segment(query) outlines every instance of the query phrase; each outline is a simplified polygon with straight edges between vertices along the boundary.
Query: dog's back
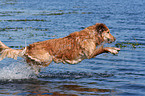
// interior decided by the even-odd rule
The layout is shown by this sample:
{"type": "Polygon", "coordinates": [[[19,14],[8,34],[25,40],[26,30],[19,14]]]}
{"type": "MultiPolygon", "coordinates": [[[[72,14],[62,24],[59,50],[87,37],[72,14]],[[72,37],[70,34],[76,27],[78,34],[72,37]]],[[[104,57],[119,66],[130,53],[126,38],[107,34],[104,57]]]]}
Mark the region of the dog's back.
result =
{"type": "Polygon", "coordinates": [[[84,35],[84,34],[79,32],[75,32],[66,37],[57,39],[53,39],[44,41],[31,44],[27,47],[27,50],[25,55],[32,59],[33,60],[40,62],[51,62],[52,60],[57,63],[61,63],[59,62],[74,64],[79,62],[87,58],[87,54],[89,53],[90,49],[91,48],[95,49],[95,45],[96,46],[92,39],[91,39],[85,36],[88,36],[88,34],[84,35]],[[93,44],[93,48],[92,46],[93,44]]]}

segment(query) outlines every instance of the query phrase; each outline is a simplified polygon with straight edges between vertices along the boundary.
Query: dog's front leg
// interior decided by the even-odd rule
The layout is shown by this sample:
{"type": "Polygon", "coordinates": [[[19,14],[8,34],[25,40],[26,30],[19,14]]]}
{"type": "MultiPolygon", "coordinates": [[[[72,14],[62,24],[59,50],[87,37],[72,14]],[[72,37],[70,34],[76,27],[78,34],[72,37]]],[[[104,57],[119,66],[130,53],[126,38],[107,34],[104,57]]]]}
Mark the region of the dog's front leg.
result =
{"type": "Polygon", "coordinates": [[[113,54],[118,54],[118,53],[120,50],[120,48],[110,47],[106,47],[103,49],[107,52],[109,52],[113,54]]]}
{"type": "Polygon", "coordinates": [[[102,53],[110,52],[110,53],[114,54],[118,54],[118,51],[120,51],[120,48],[111,47],[107,47],[103,48],[103,46],[99,46],[101,47],[95,49],[93,53],[93,54],[90,55],[89,58],[93,58],[98,55],[102,53]]]}
{"type": "Polygon", "coordinates": [[[98,55],[102,53],[105,53],[106,52],[103,47],[103,45],[100,46],[94,50],[94,52],[88,57],[90,58],[88,59],[93,58],[98,55]]]}

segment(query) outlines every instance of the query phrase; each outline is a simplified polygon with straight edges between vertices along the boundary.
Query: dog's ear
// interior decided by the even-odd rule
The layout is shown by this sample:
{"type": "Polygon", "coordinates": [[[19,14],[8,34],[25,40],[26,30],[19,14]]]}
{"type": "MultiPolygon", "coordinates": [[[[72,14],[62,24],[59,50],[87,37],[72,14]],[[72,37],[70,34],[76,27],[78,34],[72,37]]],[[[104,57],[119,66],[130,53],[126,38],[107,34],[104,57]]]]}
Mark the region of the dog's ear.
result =
{"type": "Polygon", "coordinates": [[[97,23],[96,26],[96,31],[100,34],[102,34],[102,32],[107,30],[108,29],[106,25],[102,23],[97,23]]]}

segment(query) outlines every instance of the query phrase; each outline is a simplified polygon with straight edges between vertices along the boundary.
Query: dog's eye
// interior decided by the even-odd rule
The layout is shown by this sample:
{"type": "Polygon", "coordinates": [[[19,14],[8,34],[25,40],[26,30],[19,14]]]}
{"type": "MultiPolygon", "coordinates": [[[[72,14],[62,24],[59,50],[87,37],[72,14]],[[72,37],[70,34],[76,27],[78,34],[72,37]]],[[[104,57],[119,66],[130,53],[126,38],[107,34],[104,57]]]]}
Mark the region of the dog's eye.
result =
{"type": "Polygon", "coordinates": [[[109,34],[109,30],[107,33],[109,34]]]}

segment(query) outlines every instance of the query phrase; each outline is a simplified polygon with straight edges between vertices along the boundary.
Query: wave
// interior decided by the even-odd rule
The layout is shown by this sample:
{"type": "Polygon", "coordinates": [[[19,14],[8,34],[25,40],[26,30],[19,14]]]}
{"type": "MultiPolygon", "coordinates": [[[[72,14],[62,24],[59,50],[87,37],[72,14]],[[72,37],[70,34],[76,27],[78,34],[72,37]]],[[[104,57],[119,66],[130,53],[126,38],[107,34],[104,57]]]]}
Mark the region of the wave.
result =
{"type": "Polygon", "coordinates": [[[47,72],[42,73],[39,75],[37,76],[40,78],[52,78],[67,79],[76,79],[85,78],[89,78],[96,77],[94,78],[106,77],[110,77],[114,76],[114,75],[110,73],[110,74],[106,72],[102,73],[98,73],[88,72],[73,72],[68,71],[64,72],[49,72],[45,73],[47,72]]]}

